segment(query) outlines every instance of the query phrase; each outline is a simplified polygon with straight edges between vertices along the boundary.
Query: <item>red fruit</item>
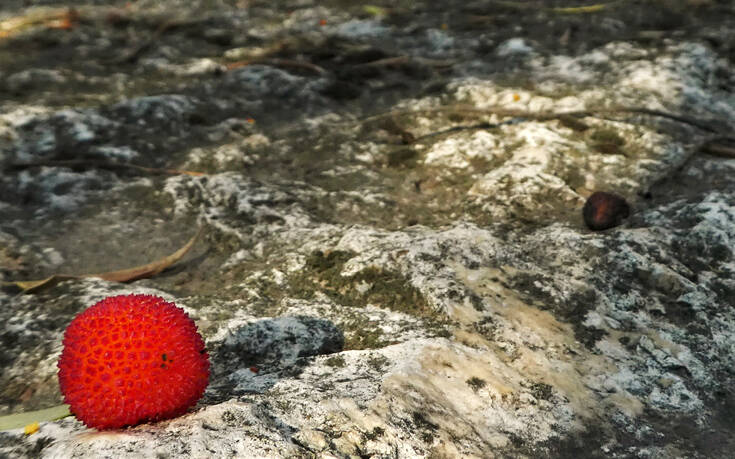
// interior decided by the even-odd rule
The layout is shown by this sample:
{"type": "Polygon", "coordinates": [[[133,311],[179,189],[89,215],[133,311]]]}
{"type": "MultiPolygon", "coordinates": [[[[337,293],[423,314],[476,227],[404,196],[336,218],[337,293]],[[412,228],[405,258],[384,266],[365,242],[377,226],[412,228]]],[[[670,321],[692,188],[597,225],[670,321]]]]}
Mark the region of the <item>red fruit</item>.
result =
{"type": "Polygon", "coordinates": [[[65,331],[63,343],[64,347],[58,363],[60,389],[71,412],[88,426],[103,429],[115,428],[174,417],[184,413],[200,399],[208,383],[209,375],[209,358],[195,324],[182,309],[157,296],[145,295],[120,295],[106,298],[76,316],[65,331]]]}

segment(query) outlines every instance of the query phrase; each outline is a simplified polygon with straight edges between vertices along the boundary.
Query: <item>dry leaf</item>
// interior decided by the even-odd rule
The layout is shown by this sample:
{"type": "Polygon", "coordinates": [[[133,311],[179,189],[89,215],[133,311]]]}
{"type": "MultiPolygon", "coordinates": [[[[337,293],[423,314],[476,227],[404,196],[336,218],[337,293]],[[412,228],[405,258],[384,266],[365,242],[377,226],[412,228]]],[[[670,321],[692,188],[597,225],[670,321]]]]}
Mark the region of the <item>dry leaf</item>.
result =
{"type": "Polygon", "coordinates": [[[59,8],[55,9],[39,8],[28,11],[25,15],[10,18],[0,21],[0,38],[7,38],[34,27],[43,26],[51,28],[71,28],[78,19],[79,15],[75,9],[71,8],[59,8]]]}
{"type": "Polygon", "coordinates": [[[93,278],[98,278],[109,281],[118,282],[127,282],[149,277],[155,276],[181,259],[192,247],[202,231],[201,227],[198,232],[182,247],[172,254],[148,264],[122,270],[99,273],[76,275],[53,275],[44,279],[27,281],[17,281],[5,282],[6,285],[13,285],[22,289],[24,293],[31,293],[42,288],[53,286],[59,282],[72,279],[93,278]]]}
{"type": "Polygon", "coordinates": [[[580,14],[593,13],[598,12],[610,7],[615,6],[622,2],[618,1],[613,1],[613,2],[601,4],[587,5],[575,7],[562,7],[550,8],[550,10],[556,13],[565,14],[580,14]]]}
{"type": "Polygon", "coordinates": [[[30,293],[43,287],[49,287],[54,285],[62,281],[67,280],[80,278],[80,276],[66,275],[53,275],[43,279],[39,280],[25,281],[13,281],[8,283],[18,286],[26,293],[30,293]]]}
{"type": "Polygon", "coordinates": [[[201,229],[192,237],[187,244],[172,254],[159,260],[150,263],[145,265],[127,269],[97,274],[88,274],[79,277],[94,277],[116,282],[126,282],[153,276],[158,274],[182,258],[191,248],[202,231],[201,229]]]}

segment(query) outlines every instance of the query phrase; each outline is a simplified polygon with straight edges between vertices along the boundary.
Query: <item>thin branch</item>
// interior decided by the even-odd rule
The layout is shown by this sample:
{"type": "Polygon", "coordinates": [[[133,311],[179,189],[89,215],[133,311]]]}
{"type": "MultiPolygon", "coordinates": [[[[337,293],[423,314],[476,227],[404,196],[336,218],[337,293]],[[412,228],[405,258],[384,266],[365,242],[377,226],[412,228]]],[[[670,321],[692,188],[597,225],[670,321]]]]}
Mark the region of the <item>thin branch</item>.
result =
{"type": "Polygon", "coordinates": [[[322,74],[327,73],[325,69],[315,64],[309,62],[298,60],[293,60],[274,58],[261,58],[259,59],[253,59],[234,62],[226,64],[226,68],[229,70],[251,65],[263,65],[277,67],[288,67],[297,68],[310,71],[316,74],[322,74]]]}
{"type": "Polygon", "coordinates": [[[386,67],[413,64],[423,65],[428,67],[441,68],[448,68],[455,64],[456,62],[452,60],[446,60],[432,59],[407,55],[385,58],[355,65],[356,68],[375,67],[386,67]]]}
{"type": "Polygon", "coordinates": [[[586,14],[599,12],[610,8],[618,6],[626,2],[628,0],[616,0],[606,3],[579,6],[575,7],[544,7],[543,3],[533,2],[518,2],[506,0],[489,0],[490,4],[500,7],[521,11],[538,10],[561,14],[586,14]]]}
{"type": "Polygon", "coordinates": [[[116,169],[131,169],[153,174],[164,175],[179,175],[202,176],[207,174],[201,172],[147,167],[132,164],[111,162],[100,160],[93,160],[77,159],[75,160],[53,160],[11,164],[9,167],[15,169],[25,169],[37,167],[45,167],[94,168],[115,170],[116,169]]]}
{"type": "Polygon", "coordinates": [[[413,138],[410,143],[415,143],[422,140],[429,138],[447,134],[454,132],[469,130],[473,130],[490,129],[495,128],[506,123],[482,123],[469,126],[457,126],[443,130],[429,133],[424,135],[413,138]]]}
{"type": "Polygon", "coordinates": [[[148,39],[133,47],[119,56],[110,59],[104,62],[110,64],[133,63],[145,52],[149,49],[167,32],[180,27],[192,25],[207,21],[207,19],[198,18],[196,19],[174,19],[163,22],[148,39]]]}
{"type": "Polygon", "coordinates": [[[712,125],[718,124],[718,120],[703,120],[687,116],[651,109],[636,107],[621,107],[605,109],[568,111],[562,112],[533,112],[524,110],[501,108],[480,109],[473,106],[455,105],[445,107],[417,110],[396,110],[371,116],[357,121],[363,124],[390,117],[410,115],[453,114],[466,114],[518,118],[529,120],[544,121],[566,117],[598,117],[606,115],[622,113],[633,113],[659,117],[668,119],[693,126],[701,130],[712,133],[719,133],[718,129],[712,125]]]}
{"type": "Polygon", "coordinates": [[[705,142],[701,149],[706,153],[716,156],[726,158],[735,158],[735,138],[731,137],[716,137],[705,142]]]}

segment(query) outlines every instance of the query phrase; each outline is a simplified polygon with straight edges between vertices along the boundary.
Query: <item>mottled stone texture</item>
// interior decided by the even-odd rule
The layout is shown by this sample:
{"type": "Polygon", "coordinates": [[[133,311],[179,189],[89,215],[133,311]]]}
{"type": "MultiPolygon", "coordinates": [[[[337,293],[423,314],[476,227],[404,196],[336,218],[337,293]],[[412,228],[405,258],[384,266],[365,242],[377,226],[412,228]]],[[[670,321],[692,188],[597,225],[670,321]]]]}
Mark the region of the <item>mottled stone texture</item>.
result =
{"type": "MultiPolygon", "coordinates": [[[[563,10],[580,2],[478,2],[401,2],[380,6],[360,2],[140,0],[118,8],[88,1],[69,30],[40,19],[0,39],[0,281],[109,271],[147,263],[176,251],[201,227],[203,235],[183,261],[156,277],[125,284],[92,279],[69,281],[26,295],[4,285],[0,291],[0,415],[49,407],[62,403],[55,374],[63,330],[75,315],[106,295],[148,292],[178,303],[197,322],[212,359],[212,381],[200,403],[182,418],[110,432],[91,431],[73,418],[43,423],[38,433],[25,437],[20,429],[0,433],[0,457],[370,457],[374,458],[599,457],[730,457],[735,446],[735,164],[733,153],[734,94],[735,12],[730,2],[615,2],[601,11],[563,10]],[[603,231],[590,231],[583,220],[582,205],[596,191],[612,192],[629,202],[628,215],[603,231]]],[[[0,6],[0,22],[19,16],[47,17],[56,10],[26,7],[29,2],[9,1],[0,6]]]]}

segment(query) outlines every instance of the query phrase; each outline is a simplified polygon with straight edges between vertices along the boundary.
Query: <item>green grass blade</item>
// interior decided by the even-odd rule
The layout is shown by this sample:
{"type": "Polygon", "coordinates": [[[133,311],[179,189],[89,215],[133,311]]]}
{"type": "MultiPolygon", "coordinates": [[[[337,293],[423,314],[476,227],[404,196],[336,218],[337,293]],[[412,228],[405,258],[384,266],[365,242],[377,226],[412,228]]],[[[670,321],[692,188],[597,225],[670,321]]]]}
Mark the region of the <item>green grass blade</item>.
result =
{"type": "Polygon", "coordinates": [[[17,413],[0,417],[0,431],[21,428],[34,422],[39,422],[51,421],[63,418],[70,415],[69,406],[65,404],[41,410],[17,413]]]}

